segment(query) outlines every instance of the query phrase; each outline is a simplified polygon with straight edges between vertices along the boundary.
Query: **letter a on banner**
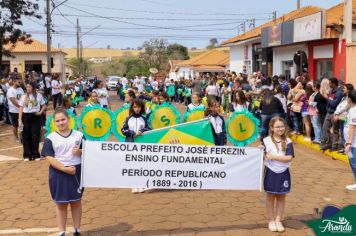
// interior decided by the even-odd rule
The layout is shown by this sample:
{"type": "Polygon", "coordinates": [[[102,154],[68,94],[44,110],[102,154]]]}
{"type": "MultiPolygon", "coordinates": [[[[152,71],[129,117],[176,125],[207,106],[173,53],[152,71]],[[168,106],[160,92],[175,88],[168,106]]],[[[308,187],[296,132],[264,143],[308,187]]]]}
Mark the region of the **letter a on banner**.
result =
{"type": "Polygon", "coordinates": [[[110,134],[112,123],[112,116],[113,116],[111,111],[100,107],[98,106],[95,106],[91,107],[86,107],[82,113],[79,119],[82,129],[83,133],[86,138],[86,139],[96,141],[102,141],[107,139],[110,134]]]}

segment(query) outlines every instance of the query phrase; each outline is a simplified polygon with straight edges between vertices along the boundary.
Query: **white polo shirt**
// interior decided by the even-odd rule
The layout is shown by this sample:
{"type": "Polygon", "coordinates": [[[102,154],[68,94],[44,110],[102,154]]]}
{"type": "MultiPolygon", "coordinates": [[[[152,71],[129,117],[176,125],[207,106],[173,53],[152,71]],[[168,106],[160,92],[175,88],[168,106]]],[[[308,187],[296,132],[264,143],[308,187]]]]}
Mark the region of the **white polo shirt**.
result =
{"type": "Polygon", "coordinates": [[[15,98],[18,104],[20,101],[20,99],[24,93],[23,89],[20,87],[19,87],[15,89],[14,87],[10,87],[7,92],[7,97],[8,101],[9,111],[11,113],[19,113],[19,108],[15,106],[12,102],[10,98],[15,98]]]}
{"type": "Polygon", "coordinates": [[[26,113],[35,113],[40,111],[42,106],[45,104],[45,101],[42,95],[38,93],[37,93],[35,98],[33,94],[31,94],[27,96],[26,94],[22,95],[22,96],[19,103],[20,106],[23,107],[23,112],[26,113]]]}

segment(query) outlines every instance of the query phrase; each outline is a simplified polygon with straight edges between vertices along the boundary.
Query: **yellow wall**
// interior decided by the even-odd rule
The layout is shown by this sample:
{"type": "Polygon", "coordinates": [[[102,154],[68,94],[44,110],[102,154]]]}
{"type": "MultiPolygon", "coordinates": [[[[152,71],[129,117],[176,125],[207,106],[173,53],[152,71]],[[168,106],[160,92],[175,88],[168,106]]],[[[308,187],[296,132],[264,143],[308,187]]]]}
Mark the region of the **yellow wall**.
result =
{"type": "Polygon", "coordinates": [[[355,87],[356,85],[356,43],[351,44],[347,45],[346,64],[347,62],[346,68],[347,72],[346,73],[346,82],[348,83],[352,83],[355,87]]]}

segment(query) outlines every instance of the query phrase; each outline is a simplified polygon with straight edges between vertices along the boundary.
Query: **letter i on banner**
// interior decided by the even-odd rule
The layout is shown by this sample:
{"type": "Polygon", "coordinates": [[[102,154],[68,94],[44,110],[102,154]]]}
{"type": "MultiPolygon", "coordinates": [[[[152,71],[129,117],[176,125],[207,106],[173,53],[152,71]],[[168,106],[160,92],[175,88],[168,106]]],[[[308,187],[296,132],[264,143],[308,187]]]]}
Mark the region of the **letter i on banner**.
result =
{"type": "Polygon", "coordinates": [[[113,123],[113,115],[111,111],[107,109],[102,108],[99,106],[95,106],[91,107],[86,107],[82,113],[79,119],[82,130],[85,137],[89,140],[98,141],[102,141],[107,139],[111,132],[111,127],[113,123]]]}

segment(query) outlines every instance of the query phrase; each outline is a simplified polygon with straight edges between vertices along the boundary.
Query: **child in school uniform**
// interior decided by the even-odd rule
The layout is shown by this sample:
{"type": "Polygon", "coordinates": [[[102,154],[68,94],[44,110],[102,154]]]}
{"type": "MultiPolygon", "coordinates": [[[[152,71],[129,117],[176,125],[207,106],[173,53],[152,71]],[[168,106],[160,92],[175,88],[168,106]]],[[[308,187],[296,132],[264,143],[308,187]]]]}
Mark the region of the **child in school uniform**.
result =
{"type": "Polygon", "coordinates": [[[63,100],[63,107],[67,110],[68,110],[74,114],[76,117],[77,115],[75,108],[73,106],[73,101],[71,97],[65,97],[63,100]]]}
{"type": "Polygon", "coordinates": [[[69,116],[65,109],[60,108],[54,111],[54,118],[58,131],[52,133],[45,139],[42,151],[42,156],[44,156],[49,163],[49,186],[52,198],[56,205],[57,220],[60,236],[66,236],[66,231],[67,211],[68,205],[70,205],[73,219],[74,233],[75,236],[80,236],[80,226],[82,211],[81,199],[83,193],[80,187],[81,175],[81,158],[82,152],[81,147],[83,139],[83,135],[80,131],[71,130],[69,127],[69,116]]]}
{"type": "MultiPolygon", "coordinates": [[[[125,121],[121,130],[122,132],[126,137],[126,142],[134,142],[135,137],[142,135],[146,131],[150,130],[146,117],[144,115],[145,109],[145,105],[143,101],[139,99],[138,99],[133,100],[133,101],[129,111],[129,116],[125,121]]],[[[133,187],[132,192],[136,193],[145,191],[145,188],[134,188],[133,187]]]]}
{"type": "Polygon", "coordinates": [[[269,124],[270,132],[270,136],[263,139],[263,144],[265,148],[265,167],[264,187],[266,194],[266,205],[268,220],[269,221],[268,226],[269,230],[273,232],[282,232],[285,230],[282,223],[284,207],[285,207],[286,194],[290,192],[291,186],[291,180],[289,168],[291,162],[294,157],[294,150],[292,141],[287,136],[287,125],[284,119],[278,116],[272,118],[269,124]],[[276,210],[274,207],[276,200],[276,210]]]}
{"type": "Polygon", "coordinates": [[[98,101],[98,96],[97,92],[93,91],[90,94],[88,101],[88,105],[87,103],[86,107],[100,106],[99,99],[98,101]]]}
{"type": "Polygon", "coordinates": [[[212,100],[208,102],[208,107],[205,112],[205,115],[209,120],[211,124],[213,135],[214,141],[216,146],[222,146],[226,145],[227,141],[227,136],[226,131],[224,118],[219,114],[220,112],[220,104],[216,100],[212,100]]]}
{"type": "Polygon", "coordinates": [[[187,111],[191,111],[198,108],[205,108],[205,107],[201,102],[200,95],[198,93],[194,93],[192,96],[192,103],[189,104],[187,108],[187,111]]]}

